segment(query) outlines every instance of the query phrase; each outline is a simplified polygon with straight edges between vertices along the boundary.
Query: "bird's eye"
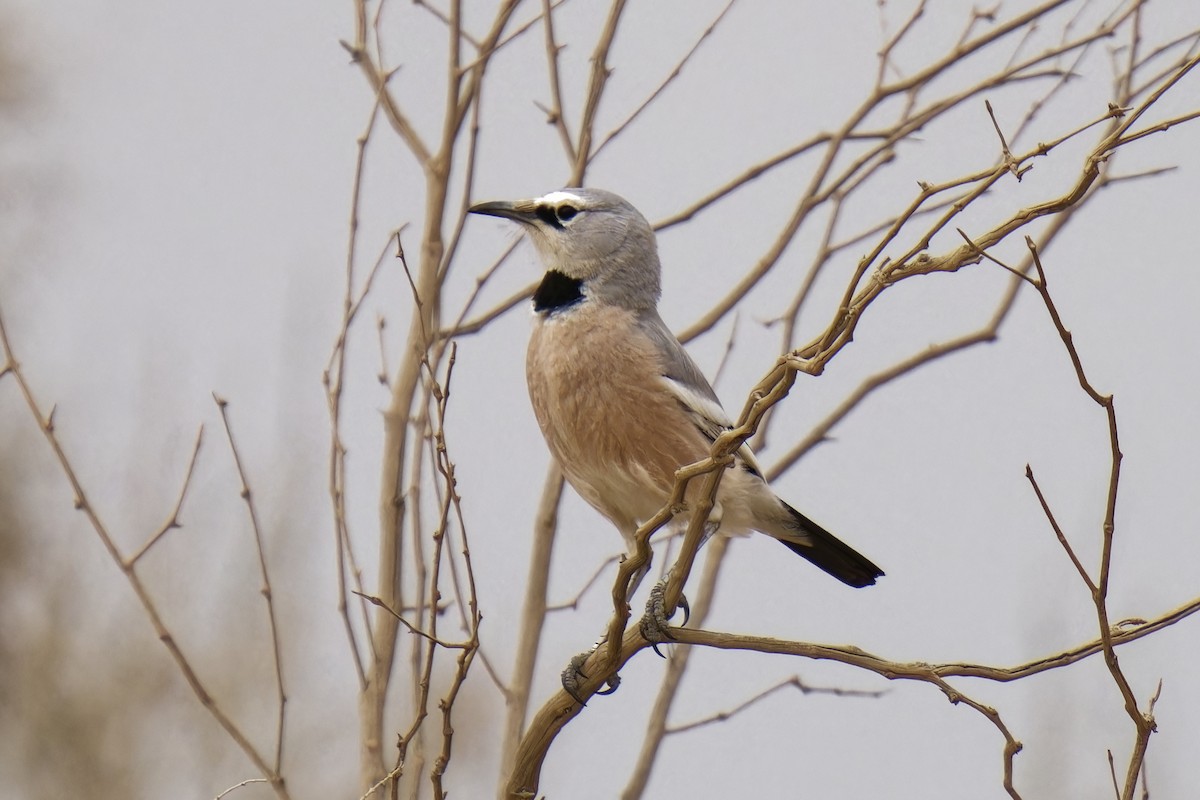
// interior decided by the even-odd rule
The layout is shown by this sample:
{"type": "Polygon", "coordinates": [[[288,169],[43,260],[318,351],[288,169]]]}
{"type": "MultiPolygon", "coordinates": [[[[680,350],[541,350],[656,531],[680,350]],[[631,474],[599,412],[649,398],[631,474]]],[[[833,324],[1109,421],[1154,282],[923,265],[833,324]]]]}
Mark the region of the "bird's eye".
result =
{"type": "Polygon", "coordinates": [[[564,204],[557,207],[556,212],[558,219],[563,222],[573,219],[578,213],[578,209],[570,204],[564,204]]]}

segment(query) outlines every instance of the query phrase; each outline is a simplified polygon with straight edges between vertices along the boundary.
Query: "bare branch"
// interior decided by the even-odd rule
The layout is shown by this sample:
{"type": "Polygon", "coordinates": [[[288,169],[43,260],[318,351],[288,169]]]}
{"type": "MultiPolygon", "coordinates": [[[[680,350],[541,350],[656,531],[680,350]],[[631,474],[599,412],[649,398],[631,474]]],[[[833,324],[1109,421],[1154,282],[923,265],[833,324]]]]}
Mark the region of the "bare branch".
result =
{"type": "Polygon", "coordinates": [[[1105,413],[1110,445],[1110,472],[1102,534],[1102,549],[1098,580],[1094,583],[1081,566],[1043,500],[1043,505],[1057,535],[1090,591],[1096,612],[1106,664],[1112,677],[1124,699],[1126,711],[1135,725],[1137,736],[1121,795],[1122,800],[1132,800],[1150,736],[1157,728],[1151,712],[1142,713],[1127,678],[1119,665],[1113,642],[1113,630],[1109,620],[1107,600],[1115,525],[1116,508],[1123,455],[1120,448],[1115,404],[1112,396],[1100,394],[1088,380],[1071,334],[1066,328],[1049,292],[1045,271],[1034,242],[1026,236],[1026,243],[1038,274],[1037,289],[1074,367],[1080,387],[1105,413]]]}
{"type": "MultiPolygon", "coordinates": [[[[381,95],[377,93],[367,124],[356,140],[356,155],[347,246],[345,290],[343,298],[341,325],[322,378],[325,389],[330,423],[328,490],[334,514],[335,549],[338,586],[338,611],[342,619],[361,691],[367,684],[366,669],[348,607],[347,571],[352,575],[356,588],[361,591],[361,573],[354,556],[349,528],[345,480],[346,467],[345,450],[341,432],[341,412],[345,381],[346,357],[349,336],[360,309],[369,294],[384,261],[393,236],[398,243],[403,227],[389,234],[363,286],[356,296],[355,273],[362,198],[362,183],[368,146],[380,108],[381,95]]],[[[359,39],[365,41],[365,3],[357,3],[360,12],[359,39]]],[[[364,614],[363,622],[369,644],[374,645],[370,635],[370,619],[364,614]]]]}
{"type": "Polygon", "coordinates": [[[685,733],[709,725],[726,721],[751,708],[787,688],[795,689],[804,694],[825,694],[841,697],[881,697],[884,693],[880,691],[856,690],[837,687],[817,687],[808,685],[799,675],[795,675],[759,692],[727,711],[721,711],[701,719],[667,728],[667,734],[685,733]]]}
{"type": "Polygon", "coordinates": [[[595,133],[594,128],[599,106],[610,72],[607,62],[608,54],[614,41],[626,0],[613,0],[604,26],[601,32],[591,59],[590,77],[579,128],[579,134],[575,149],[576,156],[572,165],[570,185],[577,186],[584,184],[584,176],[592,158],[592,144],[595,133]]]}
{"type": "Polygon", "coordinates": [[[1080,561],[1054,516],[1049,504],[1037,482],[1031,467],[1026,465],[1026,477],[1029,481],[1035,493],[1044,513],[1054,532],[1059,543],[1067,554],[1079,575],[1091,592],[1095,593],[1097,588],[1087,571],[1080,561]]]}
{"type": "Polygon", "coordinates": [[[266,778],[250,778],[242,781],[224,790],[217,795],[213,800],[220,800],[229,795],[238,789],[254,783],[270,783],[266,778]]]}
{"type": "Polygon", "coordinates": [[[0,344],[5,362],[4,374],[13,376],[29,409],[45,438],[73,492],[75,508],[82,512],[111,558],[123,574],[142,607],[157,637],[167,649],[183,677],[201,704],[252,763],[269,780],[276,795],[283,800],[289,797],[281,774],[271,766],[238,725],[224,712],[203,683],[162,618],[155,603],[137,573],[135,564],[123,558],[109,530],[90,501],[79,478],[56,433],[52,411],[47,415],[35,399],[8,337],[3,318],[0,313],[0,344]]]}
{"type": "Polygon", "coordinates": [[[180,513],[192,480],[203,438],[204,426],[200,425],[190,460],[177,498],[173,508],[162,526],[154,533],[148,539],[138,551],[127,559],[127,566],[132,567],[170,530],[182,527],[179,518],[180,513]]]}
{"type": "Polygon", "coordinates": [[[283,755],[285,712],[287,700],[282,670],[281,644],[272,589],[269,577],[262,530],[247,477],[228,417],[228,402],[214,393],[213,397],[218,407],[241,486],[240,495],[246,504],[255,543],[262,580],[261,593],[265,599],[270,632],[278,701],[277,706],[276,742],[274,773],[280,775],[283,755]]]}
{"type": "MultiPolygon", "coordinates": [[[[686,672],[693,651],[689,646],[672,647],[655,702],[650,711],[646,733],[638,757],[622,794],[622,800],[633,800],[644,796],[651,772],[665,737],[669,731],[667,722],[668,716],[686,672]]],[[[725,537],[717,537],[709,544],[702,576],[692,608],[692,618],[696,626],[703,626],[711,610],[717,580],[731,541],[725,537]]]]}
{"type": "Polygon", "coordinates": [[[594,149],[590,159],[595,160],[606,146],[634,122],[665,90],[682,72],[683,68],[715,30],[733,6],[737,0],[729,0],[724,7],[700,35],[690,48],[649,96],[622,121],[615,126],[600,142],[594,149]]]}
{"type": "MultiPolygon", "coordinates": [[[[525,581],[525,591],[516,637],[516,657],[506,697],[506,709],[501,748],[501,771],[512,765],[524,731],[536,662],[546,618],[550,564],[558,521],[558,510],[564,487],[564,479],[557,465],[551,464],[547,472],[538,508],[534,520],[530,562],[525,581]]],[[[501,774],[502,781],[508,778],[508,774],[501,774]]]]}
{"type": "Polygon", "coordinates": [[[559,55],[563,46],[558,44],[554,33],[552,8],[549,0],[542,0],[542,16],[546,51],[547,71],[550,83],[551,107],[543,110],[547,113],[547,122],[556,127],[569,162],[573,163],[578,159],[571,134],[564,116],[559,66],[559,55]]]}

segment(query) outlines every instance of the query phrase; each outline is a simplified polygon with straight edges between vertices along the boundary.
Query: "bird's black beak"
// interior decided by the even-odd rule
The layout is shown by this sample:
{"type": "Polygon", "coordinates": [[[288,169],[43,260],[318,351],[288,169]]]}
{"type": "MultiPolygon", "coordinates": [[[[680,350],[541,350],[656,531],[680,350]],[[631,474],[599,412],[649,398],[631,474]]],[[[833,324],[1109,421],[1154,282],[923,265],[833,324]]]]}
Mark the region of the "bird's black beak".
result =
{"type": "Polygon", "coordinates": [[[468,208],[468,212],[478,214],[499,217],[522,223],[529,223],[536,214],[536,207],[532,201],[490,201],[475,204],[468,208]]]}

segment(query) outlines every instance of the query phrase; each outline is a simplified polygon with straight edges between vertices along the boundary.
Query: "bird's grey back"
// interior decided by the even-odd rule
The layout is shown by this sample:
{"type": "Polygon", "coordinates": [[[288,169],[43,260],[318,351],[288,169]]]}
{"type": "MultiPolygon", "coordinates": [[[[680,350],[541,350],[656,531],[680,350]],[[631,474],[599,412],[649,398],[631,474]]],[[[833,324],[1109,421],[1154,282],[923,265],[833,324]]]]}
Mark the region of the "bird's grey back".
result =
{"type": "Polygon", "coordinates": [[[651,308],[638,314],[638,324],[662,356],[663,372],[664,376],[680,383],[704,397],[720,405],[719,399],[703,373],[677,339],[666,326],[656,309],[651,308]]]}

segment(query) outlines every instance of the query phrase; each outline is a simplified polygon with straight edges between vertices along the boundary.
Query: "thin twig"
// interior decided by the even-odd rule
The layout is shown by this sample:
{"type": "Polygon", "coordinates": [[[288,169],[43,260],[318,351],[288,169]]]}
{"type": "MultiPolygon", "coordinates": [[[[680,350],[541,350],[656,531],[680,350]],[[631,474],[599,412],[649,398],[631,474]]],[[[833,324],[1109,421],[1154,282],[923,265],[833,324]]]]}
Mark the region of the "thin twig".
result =
{"type": "Polygon", "coordinates": [[[534,515],[529,567],[526,573],[524,593],[515,641],[516,655],[506,697],[505,718],[501,741],[501,782],[506,781],[524,732],[536,663],[546,619],[550,564],[558,521],[558,511],[564,488],[563,475],[557,465],[552,463],[548,468],[538,507],[534,515]]]}
{"type": "Polygon", "coordinates": [[[215,796],[214,800],[221,800],[238,789],[254,783],[269,783],[268,779],[264,778],[250,778],[242,781],[222,791],[217,795],[215,796]]]}
{"type": "Polygon", "coordinates": [[[246,505],[254,538],[262,582],[261,593],[265,600],[272,646],[272,652],[277,692],[277,715],[275,762],[274,773],[279,774],[282,766],[285,725],[285,712],[287,700],[282,669],[281,640],[265,551],[264,538],[246,472],[232,430],[228,414],[228,402],[214,393],[213,397],[219,409],[238,477],[241,484],[240,495],[246,505]]]}
{"type": "Polygon", "coordinates": [[[809,686],[798,674],[797,674],[759,692],[726,711],[720,711],[690,722],[668,727],[666,734],[684,733],[713,724],[724,722],[748,710],[785,689],[792,688],[805,695],[812,694],[823,694],[841,697],[863,697],[876,698],[883,695],[883,691],[846,689],[839,687],[829,687],[809,686]]]}
{"type": "MultiPolygon", "coordinates": [[[[392,238],[399,239],[402,228],[389,234],[362,288],[356,292],[355,272],[362,199],[362,187],[368,146],[377,121],[382,99],[381,88],[376,94],[368,120],[356,141],[356,153],[346,251],[345,278],[341,324],[323,376],[330,422],[328,489],[334,515],[335,550],[339,615],[342,621],[361,690],[366,687],[367,681],[365,664],[350,615],[348,600],[347,573],[352,574],[357,590],[362,591],[361,576],[352,548],[346,499],[346,450],[341,433],[341,413],[345,382],[347,346],[352,327],[382,265],[392,238]]],[[[367,31],[365,2],[357,2],[357,40],[365,47],[367,31]]],[[[373,647],[369,618],[362,608],[367,642],[373,647]]],[[[386,381],[385,371],[381,370],[382,380],[386,381]]]]}
{"type": "Polygon", "coordinates": [[[575,158],[572,163],[570,185],[583,186],[585,174],[593,156],[592,145],[597,112],[610,74],[607,59],[615,38],[627,0],[612,0],[609,12],[592,55],[588,86],[580,121],[578,139],[575,146],[575,158]]]}
{"type": "Polygon", "coordinates": [[[577,158],[573,140],[564,116],[559,63],[559,56],[562,49],[555,37],[553,23],[553,11],[550,0],[542,0],[542,16],[546,54],[547,72],[550,83],[551,107],[544,110],[547,115],[547,122],[555,126],[569,162],[574,163],[577,158]]]}
{"type": "Polygon", "coordinates": [[[1132,800],[1150,736],[1157,727],[1152,712],[1142,712],[1128,680],[1120,666],[1113,642],[1114,637],[1107,606],[1108,589],[1111,572],[1116,510],[1123,455],[1120,448],[1116,410],[1113,396],[1101,394],[1088,379],[1072,335],[1067,329],[1049,291],[1045,270],[1034,241],[1026,236],[1026,243],[1037,271],[1037,288],[1049,315],[1071,361],[1080,387],[1105,413],[1110,449],[1110,471],[1102,532],[1102,547],[1098,578],[1094,583],[1081,565],[1038,490],[1038,496],[1059,540],[1075,565],[1090,592],[1096,613],[1106,665],[1124,700],[1126,712],[1134,723],[1137,735],[1121,793],[1121,800],[1132,800]]]}
{"type": "Polygon", "coordinates": [[[423,630],[403,616],[397,609],[393,608],[379,597],[355,591],[352,593],[369,603],[384,610],[395,618],[409,632],[424,639],[433,644],[446,649],[462,649],[469,646],[469,642],[457,642],[441,639],[430,633],[423,630]]]}
{"type": "Polygon", "coordinates": [[[188,491],[190,487],[203,439],[204,426],[200,425],[191,456],[178,496],[175,503],[165,522],[156,532],[151,535],[139,550],[127,559],[128,566],[132,567],[170,530],[183,527],[179,520],[179,516],[188,491]]]}
{"type": "Polygon", "coordinates": [[[591,159],[595,160],[609,143],[627,129],[681,74],[683,69],[726,16],[737,0],[729,0],[726,4],[662,81],[626,118],[609,131],[592,152],[591,159]]]}
{"type": "Polygon", "coordinates": [[[233,719],[226,714],[208,690],[159,613],[157,606],[136,571],[136,566],[123,557],[110,531],[91,502],[56,432],[53,409],[49,414],[42,411],[25,376],[8,337],[3,318],[0,313],[0,348],[3,352],[5,365],[3,373],[15,379],[27,406],[47,442],[72,490],[74,507],[83,514],[113,561],[122,572],[142,607],[157,637],[164,645],[194,695],[259,772],[269,780],[278,798],[285,800],[289,797],[283,778],[268,762],[233,719]]]}

